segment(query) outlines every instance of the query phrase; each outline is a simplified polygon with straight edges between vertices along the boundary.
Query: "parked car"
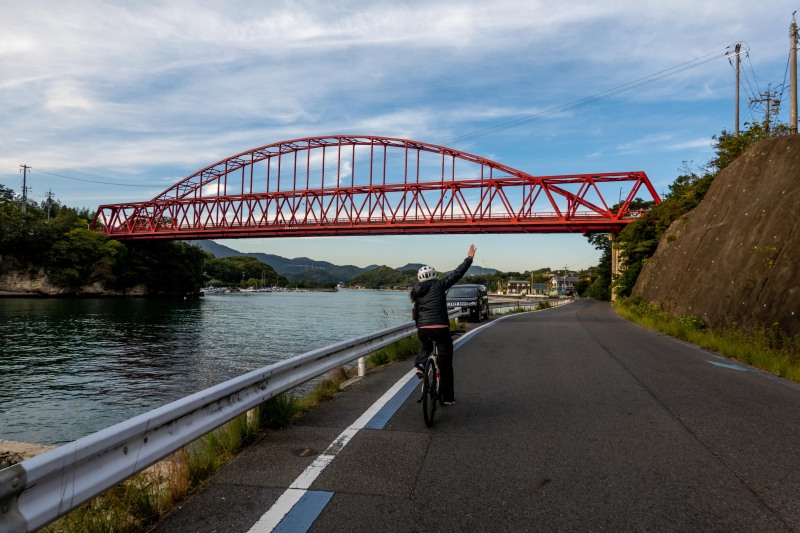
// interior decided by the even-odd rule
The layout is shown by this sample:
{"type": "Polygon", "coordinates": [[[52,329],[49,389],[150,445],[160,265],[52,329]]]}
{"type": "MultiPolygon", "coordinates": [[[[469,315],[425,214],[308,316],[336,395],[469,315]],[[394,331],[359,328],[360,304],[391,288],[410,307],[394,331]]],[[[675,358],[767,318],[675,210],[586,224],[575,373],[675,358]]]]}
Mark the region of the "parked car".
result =
{"type": "Polygon", "coordinates": [[[487,289],[484,285],[476,284],[462,284],[453,286],[447,291],[446,297],[448,310],[456,309],[460,309],[461,313],[459,316],[468,316],[474,321],[479,322],[484,318],[489,318],[489,303],[487,289]]]}

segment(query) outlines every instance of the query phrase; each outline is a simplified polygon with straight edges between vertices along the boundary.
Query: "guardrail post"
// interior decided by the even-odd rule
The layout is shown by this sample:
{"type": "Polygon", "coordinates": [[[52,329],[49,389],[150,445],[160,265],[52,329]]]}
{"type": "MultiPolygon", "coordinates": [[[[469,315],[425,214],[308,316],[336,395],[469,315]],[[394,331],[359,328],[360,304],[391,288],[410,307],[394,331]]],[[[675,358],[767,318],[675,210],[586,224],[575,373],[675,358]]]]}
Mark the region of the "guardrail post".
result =
{"type": "Polygon", "coordinates": [[[17,533],[27,531],[26,520],[19,511],[17,504],[19,494],[22,492],[26,485],[26,473],[24,469],[19,463],[6,469],[0,470],[0,518],[0,533],[17,533]]]}
{"type": "Polygon", "coordinates": [[[366,374],[366,357],[363,356],[358,358],[358,376],[363,378],[366,374]]]}

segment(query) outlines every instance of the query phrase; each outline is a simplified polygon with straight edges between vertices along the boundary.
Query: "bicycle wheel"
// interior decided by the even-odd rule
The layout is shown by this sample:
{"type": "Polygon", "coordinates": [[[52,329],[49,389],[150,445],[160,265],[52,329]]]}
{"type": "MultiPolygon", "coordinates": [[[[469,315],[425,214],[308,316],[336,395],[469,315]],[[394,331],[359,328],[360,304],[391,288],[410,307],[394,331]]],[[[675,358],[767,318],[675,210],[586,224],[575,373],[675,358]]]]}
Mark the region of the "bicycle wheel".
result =
{"type": "Polygon", "coordinates": [[[433,423],[434,415],[437,405],[438,395],[436,373],[437,369],[432,360],[428,359],[425,367],[423,380],[423,393],[422,398],[423,412],[425,423],[429,428],[433,423]]]}

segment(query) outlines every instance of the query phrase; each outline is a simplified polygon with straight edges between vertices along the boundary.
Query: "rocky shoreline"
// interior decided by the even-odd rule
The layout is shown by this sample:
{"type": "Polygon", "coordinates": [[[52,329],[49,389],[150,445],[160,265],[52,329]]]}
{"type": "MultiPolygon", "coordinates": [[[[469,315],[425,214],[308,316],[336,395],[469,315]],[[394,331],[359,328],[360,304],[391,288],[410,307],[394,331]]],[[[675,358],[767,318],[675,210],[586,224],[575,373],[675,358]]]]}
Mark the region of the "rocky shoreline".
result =
{"type": "Polygon", "coordinates": [[[44,445],[32,443],[27,443],[0,439],[0,470],[11,466],[45,452],[53,448],[53,446],[44,445]]]}
{"type": "Polygon", "coordinates": [[[42,298],[65,297],[114,297],[147,296],[145,285],[141,284],[126,291],[114,291],[106,289],[100,282],[74,289],[69,289],[52,285],[43,269],[35,274],[24,273],[15,271],[6,271],[0,275],[0,298],[42,298]]]}

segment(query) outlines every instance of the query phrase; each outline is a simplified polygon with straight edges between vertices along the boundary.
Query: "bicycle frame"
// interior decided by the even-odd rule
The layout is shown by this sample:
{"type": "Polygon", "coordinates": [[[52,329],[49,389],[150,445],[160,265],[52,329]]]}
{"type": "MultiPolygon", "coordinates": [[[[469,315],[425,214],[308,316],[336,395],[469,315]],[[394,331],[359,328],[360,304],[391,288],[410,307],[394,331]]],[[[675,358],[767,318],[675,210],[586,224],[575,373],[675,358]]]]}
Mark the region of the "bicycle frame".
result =
{"type": "Polygon", "coordinates": [[[430,427],[433,423],[434,414],[438,404],[442,403],[440,388],[441,375],[438,363],[438,347],[434,341],[433,348],[426,361],[421,389],[421,397],[419,401],[423,406],[423,414],[426,425],[430,427]]]}

